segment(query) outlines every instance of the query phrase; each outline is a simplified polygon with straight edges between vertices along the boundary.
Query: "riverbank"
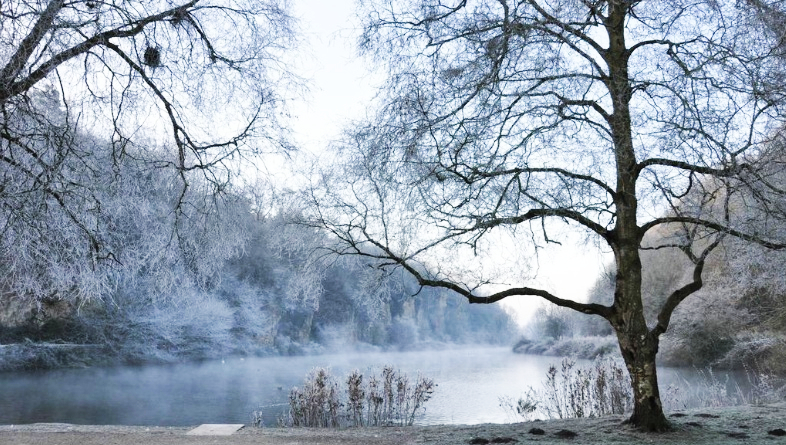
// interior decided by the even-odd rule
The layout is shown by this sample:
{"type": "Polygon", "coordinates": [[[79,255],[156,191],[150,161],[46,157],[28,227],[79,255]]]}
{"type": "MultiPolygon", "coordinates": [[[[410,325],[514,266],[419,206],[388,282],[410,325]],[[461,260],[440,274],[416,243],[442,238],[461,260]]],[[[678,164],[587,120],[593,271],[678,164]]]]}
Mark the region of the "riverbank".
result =
{"type": "Polygon", "coordinates": [[[531,340],[526,338],[522,338],[514,345],[512,349],[514,353],[558,357],[571,357],[590,360],[604,356],[612,356],[621,357],[619,351],[619,347],[615,336],[594,336],[592,337],[571,337],[561,338],[557,340],[549,338],[537,340],[531,340]]]}
{"type": "Polygon", "coordinates": [[[570,443],[595,444],[649,444],[653,443],[702,445],[745,444],[786,444],[786,426],[786,402],[771,405],[730,407],[694,410],[669,414],[676,431],[662,434],[644,434],[621,424],[624,418],[619,416],[590,419],[536,421],[511,424],[445,425],[402,427],[360,428],[337,430],[301,428],[244,428],[230,436],[193,436],[185,434],[192,428],[121,426],[91,426],[59,424],[0,425],[0,443],[7,445],[105,445],[235,445],[256,444],[296,445],[317,444],[327,445],[404,444],[427,444],[442,445],[510,443],[537,443],[543,445],[552,445],[570,443]]]}
{"type": "MultiPolygon", "coordinates": [[[[659,366],[737,371],[752,371],[778,376],[786,376],[786,335],[770,332],[761,332],[757,333],[743,332],[731,338],[727,338],[722,347],[715,344],[717,336],[711,335],[709,339],[685,340],[672,333],[665,334],[661,339],[657,360],[659,366]]],[[[621,357],[617,338],[614,334],[605,336],[568,336],[557,339],[545,337],[519,339],[512,349],[514,353],[559,357],[568,357],[591,360],[605,356],[621,357]]]]}

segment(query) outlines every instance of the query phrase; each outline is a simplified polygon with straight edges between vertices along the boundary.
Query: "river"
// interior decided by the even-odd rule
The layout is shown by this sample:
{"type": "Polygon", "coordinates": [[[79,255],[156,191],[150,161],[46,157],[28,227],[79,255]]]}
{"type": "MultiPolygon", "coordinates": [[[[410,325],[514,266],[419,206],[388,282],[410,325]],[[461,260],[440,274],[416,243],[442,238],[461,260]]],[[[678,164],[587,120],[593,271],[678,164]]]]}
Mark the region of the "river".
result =
{"type": "MultiPolygon", "coordinates": [[[[434,380],[438,386],[417,424],[458,424],[503,423],[518,420],[500,407],[500,397],[518,397],[532,386],[539,387],[550,365],[560,363],[560,358],[515,354],[508,348],[481,348],[437,351],[365,353],[292,357],[236,358],[190,364],[56,370],[35,372],[4,373],[0,375],[0,424],[16,424],[42,422],[90,424],[185,426],[206,423],[250,423],[252,411],[261,410],[266,426],[275,426],[277,417],[286,409],[289,389],[302,383],[304,376],[315,367],[327,367],[340,382],[352,368],[367,372],[372,368],[378,376],[382,366],[388,364],[414,378],[419,373],[434,380]]],[[[660,373],[662,386],[679,375],[676,370],[662,369],[660,373]]]]}

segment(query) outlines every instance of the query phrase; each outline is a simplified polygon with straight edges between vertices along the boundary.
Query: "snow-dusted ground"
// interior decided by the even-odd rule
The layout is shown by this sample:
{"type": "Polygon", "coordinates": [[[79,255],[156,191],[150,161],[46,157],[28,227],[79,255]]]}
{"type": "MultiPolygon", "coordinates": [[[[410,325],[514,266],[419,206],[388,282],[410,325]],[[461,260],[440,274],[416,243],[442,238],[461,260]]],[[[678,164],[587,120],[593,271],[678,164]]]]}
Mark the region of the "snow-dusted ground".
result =
{"type": "Polygon", "coordinates": [[[570,443],[593,444],[668,444],[715,445],[747,443],[786,444],[786,436],[773,435],[768,432],[786,428],[786,401],[777,404],[703,409],[670,414],[676,431],[660,434],[644,434],[622,424],[623,416],[611,416],[605,418],[540,421],[513,424],[455,425],[348,429],[340,430],[314,429],[244,428],[231,436],[186,436],[187,428],[100,426],[89,426],[58,424],[6,425],[0,426],[0,443],[7,445],[35,444],[39,445],[146,444],[168,445],[185,444],[347,444],[351,445],[372,444],[426,444],[447,445],[477,443],[536,443],[545,445],[570,443]],[[560,437],[557,433],[564,430],[576,432],[573,439],[560,437]],[[533,428],[544,430],[542,435],[530,434],[533,428]]]}

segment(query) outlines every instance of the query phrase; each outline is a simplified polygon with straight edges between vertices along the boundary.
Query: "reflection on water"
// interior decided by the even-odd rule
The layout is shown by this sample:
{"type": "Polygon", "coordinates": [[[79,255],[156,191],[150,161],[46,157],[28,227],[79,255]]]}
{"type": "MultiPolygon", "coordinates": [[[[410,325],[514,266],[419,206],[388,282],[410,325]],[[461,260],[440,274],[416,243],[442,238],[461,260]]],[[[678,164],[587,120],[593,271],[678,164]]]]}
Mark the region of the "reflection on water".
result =
{"type": "MultiPolygon", "coordinates": [[[[5,373],[0,376],[0,424],[55,422],[86,424],[157,425],[184,426],[206,423],[249,423],[251,411],[262,410],[265,425],[274,426],[277,418],[287,407],[288,389],[302,383],[304,376],[314,367],[328,367],[339,382],[352,369],[379,371],[383,365],[390,364],[402,372],[414,376],[419,372],[437,383],[433,397],[426,405],[426,411],[416,424],[459,424],[500,423],[514,421],[498,404],[501,396],[519,397],[528,387],[541,385],[550,364],[560,362],[559,358],[514,354],[507,348],[492,348],[394,353],[366,353],[296,357],[234,358],[197,364],[60,370],[30,373],[5,373]]],[[[676,375],[673,370],[662,370],[660,374],[663,385],[676,375]]]]}

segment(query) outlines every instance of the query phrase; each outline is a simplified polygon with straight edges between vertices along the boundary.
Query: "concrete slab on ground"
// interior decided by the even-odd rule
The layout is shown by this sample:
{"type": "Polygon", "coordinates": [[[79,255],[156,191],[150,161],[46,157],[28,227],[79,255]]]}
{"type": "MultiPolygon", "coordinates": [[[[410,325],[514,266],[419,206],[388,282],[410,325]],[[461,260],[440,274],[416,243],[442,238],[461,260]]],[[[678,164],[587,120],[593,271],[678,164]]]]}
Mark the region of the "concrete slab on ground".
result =
{"type": "Polygon", "coordinates": [[[185,433],[188,435],[217,436],[224,436],[231,435],[245,426],[242,424],[203,424],[185,433]]]}

